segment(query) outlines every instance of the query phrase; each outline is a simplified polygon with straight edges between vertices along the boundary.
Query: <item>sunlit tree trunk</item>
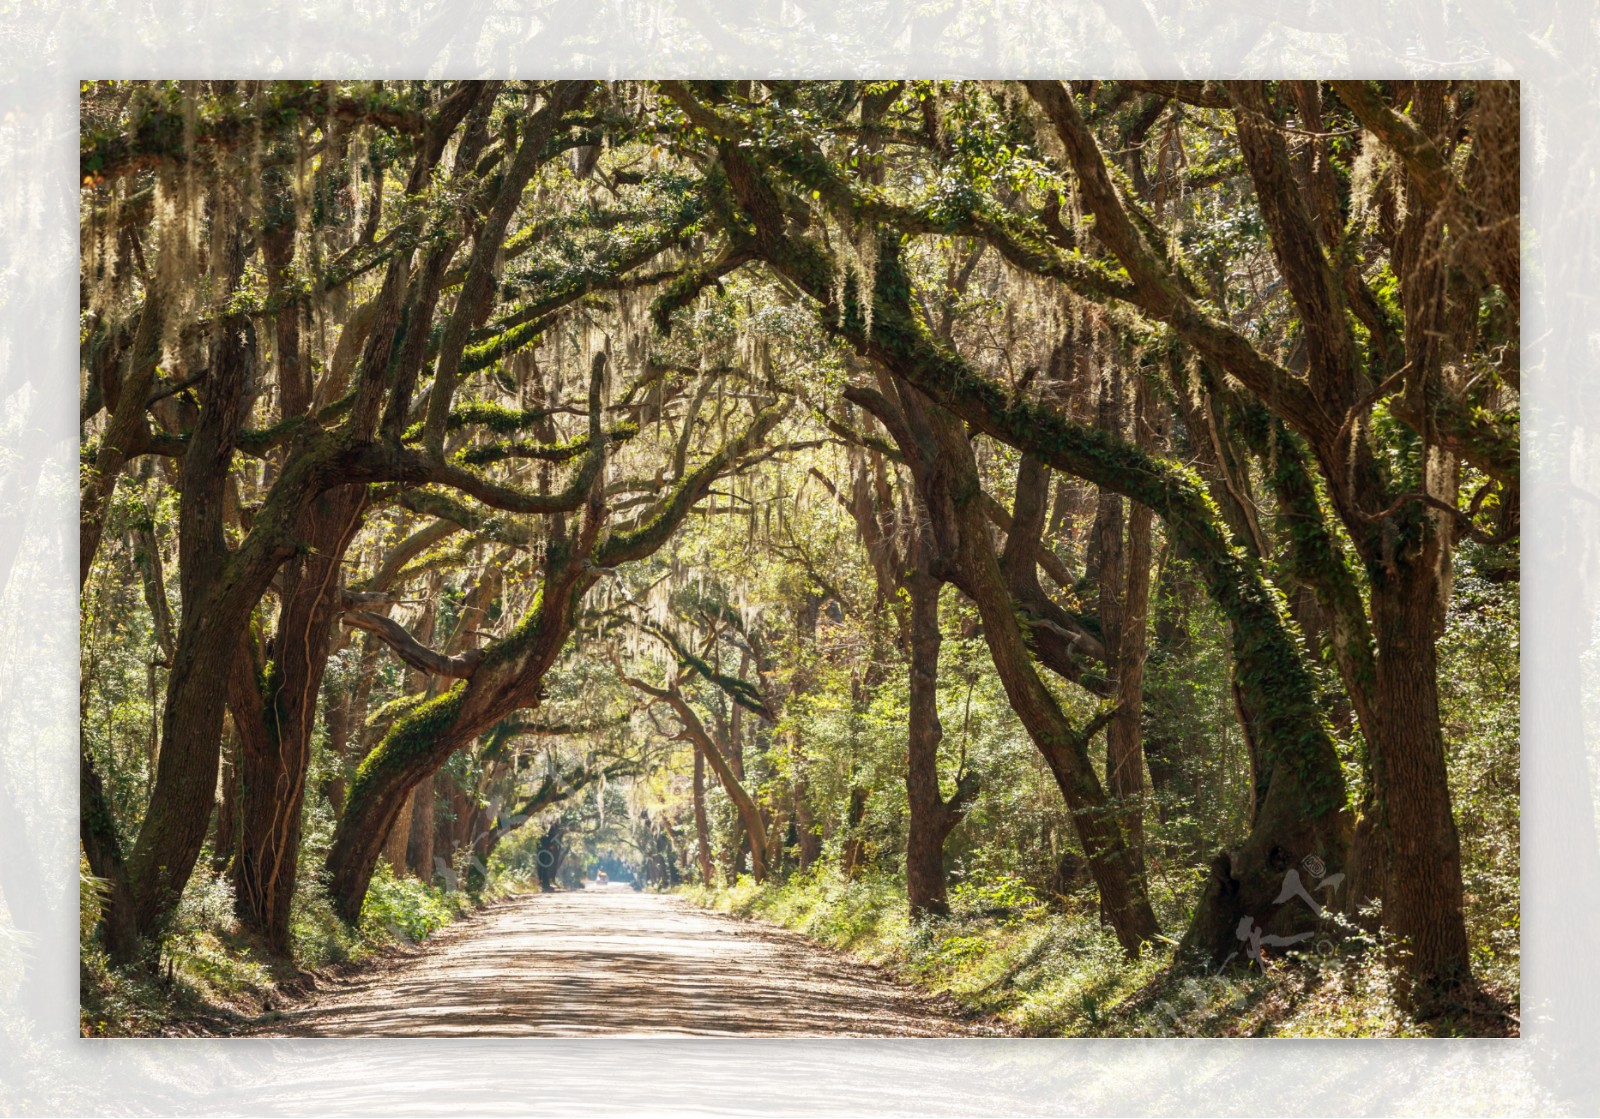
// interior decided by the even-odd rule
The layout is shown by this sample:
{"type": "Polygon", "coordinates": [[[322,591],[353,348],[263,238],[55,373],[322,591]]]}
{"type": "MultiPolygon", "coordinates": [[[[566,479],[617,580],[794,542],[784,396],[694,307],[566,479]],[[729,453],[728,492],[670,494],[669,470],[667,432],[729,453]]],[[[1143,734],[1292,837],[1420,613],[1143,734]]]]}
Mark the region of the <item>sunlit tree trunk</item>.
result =
{"type": "Polygon", "coordinates": [[[714,883],[714,873],[711,851],[709,827],[706,808],[705,759],[700,749],[695,746],[693,768],[693,813],[696,837],[696,854],[703,886],[711,887],[714,883]]]}
{"type": "Polygon", "coordinates": [[[436,799],[436,784],[440,776],[436,774],[423,780],[416,789],[413,800],[406,857],[406,864],[412,874],[423,882],[432,882],[435,843],[436,799]]]}
{"type": "Polygon", "coordinates": [[[1143,727],[1143,688],[1151,551],[1151,515],[1147,507],[1135,505],[1129,512],[1126,563],[1127,586],[1122,621],[1122,633],[1117,655],[1118,670],[1115,697],[1117,708],[1107,726],[1107,782],[1110,793],[1118,801],[1120,819],[1134,858],[1143,864],[1144,854],[1143,802],[1145,797],[1143,727]]]}
{"type": "Polygon", "coordinates": [[[222,750],[212,840],[212,866],[219,873],[229,871],[238,848],[241,748],[238,732],[230,717],[225,717],[225,735],[222,750]]]}

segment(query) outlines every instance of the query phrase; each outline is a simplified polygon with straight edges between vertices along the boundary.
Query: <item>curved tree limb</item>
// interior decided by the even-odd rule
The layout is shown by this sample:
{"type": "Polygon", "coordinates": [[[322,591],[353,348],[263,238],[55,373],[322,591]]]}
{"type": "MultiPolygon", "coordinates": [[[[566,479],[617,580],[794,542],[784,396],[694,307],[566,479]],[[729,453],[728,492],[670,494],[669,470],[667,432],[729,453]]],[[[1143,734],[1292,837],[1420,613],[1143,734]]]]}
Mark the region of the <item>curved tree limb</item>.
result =
{"type": "Polygon", "coordinates": [[[469,649],[455,656],[443,654],[419,642],[396,621],[386,616],[363,610],[347,610],[342,613],[345,624],[374,634],[403,661],[414,668],[438,676],[461,679],[469,678],[483,660],[483,650],[469,649]]]}

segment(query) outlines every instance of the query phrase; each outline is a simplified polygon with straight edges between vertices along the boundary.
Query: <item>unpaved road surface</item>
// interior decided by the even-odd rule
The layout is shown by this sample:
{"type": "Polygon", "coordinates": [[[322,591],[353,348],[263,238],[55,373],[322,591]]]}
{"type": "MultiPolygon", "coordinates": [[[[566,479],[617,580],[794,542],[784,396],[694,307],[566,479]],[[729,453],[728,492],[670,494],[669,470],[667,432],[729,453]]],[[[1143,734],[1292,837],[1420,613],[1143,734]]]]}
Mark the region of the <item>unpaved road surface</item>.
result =
{"type": "Polygon", "coordinates": [[[682,900],[616,887],[536,895],[501,903],[384,973],[365,976],[242,1031],[249,1036],[328,1037],[431,1037],[653,1035],[742,1036],[960,1036],[995,1032],[963,1022],[932,999],[788,932],[702,910],[682,900]]]}

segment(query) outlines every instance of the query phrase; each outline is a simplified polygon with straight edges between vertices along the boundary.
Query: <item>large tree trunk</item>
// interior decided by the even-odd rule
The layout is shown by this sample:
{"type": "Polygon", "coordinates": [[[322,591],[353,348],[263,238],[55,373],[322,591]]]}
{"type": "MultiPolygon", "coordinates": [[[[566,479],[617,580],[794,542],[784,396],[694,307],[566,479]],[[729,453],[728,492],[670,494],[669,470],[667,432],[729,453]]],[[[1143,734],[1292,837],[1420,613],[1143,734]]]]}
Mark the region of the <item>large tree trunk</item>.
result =
{"type": "MultiPolygon", "coordinates": [[[[1440,592],[1430,550],[1416,562],[1398,561],[1390,571],[1374,575],[1371,604],[1378,653],[1376,689],[1380,734],[1373,757],[1378,810],[1387,853],[1385,923],[1398,939],[1411,981],[1413,1003],[1421,1010],[1471,977],[1463,910],[1459,841],[1451,807],[1438,701],[1435,626],[1440,592]]],[[[1432,513],[1419,512],[1418,520],[1431,519],[1432,513]]]]}
{"type": "MultiPolygon", "coordinates": [[[[161,745],[150,802],[127,866],[135,928],[140,938],[159,936],[188,881],[210,825],[215,796],[221,732],[229,674],[239,636],[259,596],[256,587],[235,577],[223,531],[223,493],[247,399],[250,357],[243,324],[231,320],[217,330],[211,371],[205,386],[205,405],[192,435],[180,470],[179,565],[182,613],[162,717],[161,745]]],[[[236,238],[231,252],[240,255],[236,238]]]]}
{"type": "MultiPolygon", "coordinates": [[[[296,535],[318,495],[335,484],[333,465],[350,447],[330,434],[309,435],[296,446],[242,543],[230,552],[224,532],[224,512],[231,464],[242,419],[249,413],[254,348],[248,323],[229,320],[219,325],[202,408],[179,469],[179,570],[182,611],[162,716],[161,747],[149,807],[127,865],[139,937],[159,937],[190,876],[209,829],[216,790],[222,724],[242,635],[248,634],[250,617],[280,566],[297,553],[296,535]]],[[[314,706],[314,689],[302,702],[314,706]]]]}
{"type": "Polygon", "coordinates": [[[290,951],[290,916],[296,881],[306,783],[319,695],[330,651],[331,633],[342,587],[340,571],[344,553],[358,525],[365,500],[362,487],[344,487],[317,498],[303,524],[306,553],[287,564],[282,573],[284,603],[273,645],[274,657],[262,681],[236,673],[231,693],[235,724],[240,727],[241,833],[235,868],[236,906],[242,923],[261,934],[271,950],[282,955],[290,951]]]}
{"type": "Polygon", "coordinates": [[[1278,519],[1288,544],[1285,553],[1289,568],[1300,587],[1293,606],[1309,639],[1319,633],[1322,647],[1330,651],[1345,691],[1332,714],[1345,731],[1359,730],[1363,745],[1357,818],[1353,828],[1341,908],[1347,915],[1358,915],[1370,902],[1381,902],[1387,891],[1386,857],[1373,771],[1373,758],[1385,733],[1377,716],[1377,661],[1366,605],[1345,548],[1326,521],[1302,441],[1261,408],[1234,407],[1239,431],[1260,463],[1278,504],[1278,519]]]}
{"type": "MultiPolygon", "coordinates": [[[[1515,221],[1507,221],[1486,243],[1473,236],[1478,199],[1492,197],[1492,189],[1456,196],[1465,216],[1445,210],[1440,196],[1461,189],[1453,174],[1423,167],[1394,127],[1399,119],[1362,83],[1339,83],[1339,95],[1368,129],[1396,151],[1407,170],[1391,260],[1404,314],[1404,366],[1391,345],[1368,357],[1352,326],[1351,274],[1337,275],[1287,174],[1283,133],[1269,126],[1270,105],[1264,83],[1230,83],[1240,144],[1282,274],[1305,327],[1311,384],[1317,386],[1324,416],[1364,414],[1372,375],[1390,373],[1403,387],[1389,409],[1421,435],[1420,479],[1386,465],[1369,444],[1304,420],[1297,426],[1315,449],[1331,498],[1367,567],[1375,664],[1372,764],[1378,825],[1388,853],[1384,922],[1398,938],[1408,977],[1400,993],[1418,1009],[1471,978],[1461,905],[1460,856],[1451,810],[1438,708],[1435,637],[1448,597],[1451,530],[1416,495],[1457,508],[1459,476],[1452,459],[1471,445],[1447,434],[1460,421],[1445,418],[1468,397],[1450,387],[1444,365],[1466,349],[1465,338],[1492,277],[1516,304],[1516,255],[1491,251],[1515,244],[1515,221]],[[1486,269],[1480,294],[1469,294],[1458,287],[1464,273],[1486,269]]],[[[1422,134],[1442,143],[1452,131],[1442,83],[1420,83],[1408,89],[1405,114],[1422,134]]],[[[1515,458],[1506,465],[1502,450],[1479,448],[1479,464],[1509,487],[1516,474],[1515,458]]],[[[1514,173],[1499,195],[1515,213],[1514,173]]]]}
{"type": "Polygon", "coordinates": [[[382,856],[397,877],[406,874],[406,854],[409,843],[411,818],[415,804],[416,786],[413,786],[407,793],[385,837],[382,850],[382,856]]]}

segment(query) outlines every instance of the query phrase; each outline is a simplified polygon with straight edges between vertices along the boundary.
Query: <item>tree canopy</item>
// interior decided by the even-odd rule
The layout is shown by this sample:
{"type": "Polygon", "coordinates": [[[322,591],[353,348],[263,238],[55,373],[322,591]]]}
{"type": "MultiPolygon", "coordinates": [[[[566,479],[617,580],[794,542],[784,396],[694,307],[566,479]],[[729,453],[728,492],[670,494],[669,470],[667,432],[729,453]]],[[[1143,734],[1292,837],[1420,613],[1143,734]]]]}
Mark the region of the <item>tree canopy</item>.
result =
{"type": "Polygon", "coordinates": [[[1515,82],[857,81],[91,82],[82,87],[82,853],[98,886],[93,939],[121,966],[150,968],[178,939],[198,891],[224,889],[237,923],[277,957],[305,956],[318,913],[360,928],[402,879],[472,895],[518,864],[550,888],[598,866],[650,885],[883,880],[915,927],[937,930],[974,907],[1086,913],[1128,960],[1170,956],[1171,969],[1266,967],[1262,946],[1377,945],[1417,1019],[1516,995],[1519,332],[1518,95],[1515,82]]]}

